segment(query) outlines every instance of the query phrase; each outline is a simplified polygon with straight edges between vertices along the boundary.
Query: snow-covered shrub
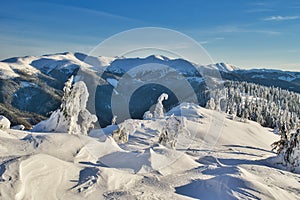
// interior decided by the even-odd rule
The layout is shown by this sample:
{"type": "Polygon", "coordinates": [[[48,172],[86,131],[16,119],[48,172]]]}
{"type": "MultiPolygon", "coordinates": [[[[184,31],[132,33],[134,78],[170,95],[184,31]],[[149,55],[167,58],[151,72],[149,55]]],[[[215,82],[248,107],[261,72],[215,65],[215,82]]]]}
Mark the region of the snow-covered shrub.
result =
{"type": "Polygon", "coordinates": [[[49,119],[41,122],[34,127],[32,131],[53,132],[67,132],[70,134],[78,134],[87,135],[89,129],[93,127],[93,123],[97,121],[97,117],[89,112],[86,108],[87,103],[89,94],[85,83],[81,81],[77,82],[72,86],[73,78],[72,76],[65,84],[64,91],[64,95],[62,101],[61,108],[53,112],[49,119]]]}
{"type": "Polygon", "coordinates": [[[143,116],[143,119],[149,119],[153,118],[153,114],[149,111],[146,111],[143,116]]]}
{"type": "Polygon", "coordinates": [[[113,132],[112,137],[118,144],[122,144],[128,142],[129,134],[124,127],[120,127],[119,129],[113,132]]]}
{"type": "Polygon", "coordinates": [[[168,94],[164,93],[162,94],[161,94],[157,101],[157,105],[156,103],[154,110],[153,115],[154,118],[163,118],[164,116],[164,108],[162,103],[163,101],[168,99],[168,94]]]}
{"type": "Polygon", "coordinates": [[[206,105],[207,110],[208,109],[215,110],[216,104],[215,106],[215,102],[213,98],[210,98],[206,105]]]}
{"type": "Polygon", "coordinates": [[[5,116],[1,115],[0,116],[0,129],[5,130],[10,128],[10,124],[12,124],[10,122],[5,116]]]}
{"type": "Polygon", "coordinates": [[[178,116],[171,115],[166,121],[163,128],[159,138],[158,144],[159,143],[167,147],[174,148],[176,147],[178,135],[179,134],[181,133],[184,126],[181,118],[177,117],[178,116]]]}
{"type": "Polygon", "coordinates": [[[134,120],[130,119],[127,119],[129,120],[125,120],[122,124],[119,125],[119,129],[113,132],[112,137],[117,143],[122,144],[128,142],[130,132],[131,133],[133,134],[135,131],[134,120]]]}
{"type": "Polygon", "coordinates": [[[117,120],[117,116],[115,115],[114,115],[111,122],[111,125],[116,125],[117,120]]]}

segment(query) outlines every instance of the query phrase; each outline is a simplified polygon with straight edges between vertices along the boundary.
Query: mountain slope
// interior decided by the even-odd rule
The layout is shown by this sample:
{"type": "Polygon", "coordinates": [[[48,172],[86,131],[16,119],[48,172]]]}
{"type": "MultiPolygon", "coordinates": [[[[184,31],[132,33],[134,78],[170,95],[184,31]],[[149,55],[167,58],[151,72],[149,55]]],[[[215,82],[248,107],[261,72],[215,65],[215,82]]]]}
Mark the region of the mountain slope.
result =
{"type": "MultiPolygon", "coordinates": [[[[166,87],[167,81],[172,82],[176,81],[179,90],[188,91],[182,88],[182,82],[187,82],[192,88],[197,97],[197,102],[204,107],[208,99],[207,92],[207,83],[214,85],[223,80],[246,81],[268,86],[278,87],[300,93],[300,72],[288,72],[277,70],[242,70],[234,66],[224,63],[220,63],[204,66],[195,64],[183,59],[172,59],[162,56],[158,56],[152,55],[145,58],[104,57],[102,56],[96,57],[90,56],[80,53],[61,53],[41,56],[31,56],[7,59],[0,62],[0,106],[12,108],[13,113],[9,113],[1,109],[0,114],[8,115],[14,126],[25,122],[27,128],[44,117],[48,117],[50,112],[58,108],[61,102],[62,93],[62,89],[66,80],[71,76],[80,72],[85,72],[89,74],[87,81],[92,83],[97,84],[97,88],[90,92],[89,108],[97,113],[100,125],[104,127],[110,124],[112,118],[111,101],[112,95],[119,91],[117,89],[119,81],[123,79],[125,71],[131,77],[127,84],[128,88],[139,88],[130,100],[130,115],[134,118],[142,118],[143,113],[151,107],[161,93],[165,92],[172,98],[165,102],[165,107],[169,109],[179,104],[176,94],[166,87]],[[146,101],[140,100],[139,95],[147,96],[146,101]],[[216,79],[216,71],[219,71],[220,75],[216,79]],[[202,77],[201,72],[205,73],[205,77],[202,77]],[[148,84],[151,82],[156,84],[148,84]],[[97,104],[93,105],[95,101],[97,104]]],[[[183,95],[186,102],[188,101],[191,95],[189,94],[183,95]]],[[[121,117],[118,119],[122,121],[126,119],[121,117]]],[[[121,96],[125,94],[118,94],[121,96]]]]}

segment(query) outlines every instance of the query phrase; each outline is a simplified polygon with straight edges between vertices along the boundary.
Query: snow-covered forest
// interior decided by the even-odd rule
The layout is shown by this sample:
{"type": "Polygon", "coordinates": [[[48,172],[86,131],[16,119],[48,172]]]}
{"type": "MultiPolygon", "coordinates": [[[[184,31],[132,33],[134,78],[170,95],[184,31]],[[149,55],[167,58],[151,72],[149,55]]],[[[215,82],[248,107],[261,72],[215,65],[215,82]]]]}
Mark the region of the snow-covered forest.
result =
{"type": "Polygon", "coordinates": [[[271,87],[267,87],[256,84],[244,82],[238,82],[228,81],[221,85],[222,87],[209,91],[209,99],[206,105],[206,108],[223,112],[230,114],[233,118],[237,117],[244,121],[251,120],[257,122],[263,126],[273,128],[278,128],[284,125],[287,130],[293,130],[297,128],[299,124],[300,110],[300,94],[279,88],[271,87]]]}
{"type": "Polygon", "coordinates": [[[263,126],[273,128],[275,133],[280,135],[280,140],[273,143],[271,145],[278,154],[278,159],[276,162],[288,167],[288,169],[292,171],[299,170],[300,162],[299,164],[300,154],[300,128],[299,124],[300,112],[300,94],[279,88],[271,87],[267,87],[253,83],[228,81],[224,83],[223,87],[210,91],[209,92],[209,100],[207,101],[206,108],[226,113],[230,115],[231,119],[240,121],[245,123],[249,120],[257,122],[263,126]]]}

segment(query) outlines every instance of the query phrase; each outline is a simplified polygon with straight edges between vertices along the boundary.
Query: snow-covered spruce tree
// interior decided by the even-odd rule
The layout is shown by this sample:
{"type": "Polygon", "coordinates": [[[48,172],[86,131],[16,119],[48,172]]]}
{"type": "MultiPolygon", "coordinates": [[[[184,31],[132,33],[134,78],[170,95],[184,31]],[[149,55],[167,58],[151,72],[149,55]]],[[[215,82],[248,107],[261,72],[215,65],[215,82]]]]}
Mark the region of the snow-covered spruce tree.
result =
{"type": "Polygon", "coordinates": [[[173,115],[171,115],[166,121],[163,128],[159,138],[158,143],[163,145],[167,147],[174,148],[176,147],[178,135],[179,134],[183,131],[184,126],[183,119],[180,118],[173,115]]]}
{"type": "Polygon", "coordinates": [[[280,135],[280,140],[275,142],[272,144],[271,145],[273,149],[271,150],[273,151],[275,150],[279,155],[283,150],[287,148],[288,142],[288,131],[286,127],[286,124],[282,121],[278,123],[278,127],[277,128],[280,135]]]}
{"type": "Polygon", "coordinates": [[[214,98],[210,98],[206,105],[206,108],[211,110],[215,110],[215,106],[216,107],[214,98]]]}
{"type": "Polygon", "coordinates": [[[297,128],[298,124],[298,120],[300,117],[300,94],[274,87],[267,87],[252,83],[232,81],[228,81],[223,84],[225,86],[212,90],[210,90],[206,100],[206,107],[215,110],[220,110],[231,115],[233,120],[236,116],[242,119],[240,121],[247,121],[247,119],[257,122],[263,126],[272,128],[276,127],[279,121],[284,121],[286,124],[287,130],[293,130],[297,128]]]}
{"type": "Polygon", "coordinates": [[[36,125],[33,129],[34,131],[55,132],[66,132],[70,134],[76,134],[87,135],[89,129],[93,127],[93,123],[97,121],[97,117],[89,112],[86,108],[87,103],[89,94],[85,83],[81,81],[77,82],[72,85],[73,79],[73,75],[65,84],[64,90],[64,94],[62,99],[62,103],[59,109],[53,112],[49,119],[45,121],[43,121],[36,125]]]}
{"type": "Polygon", "coordinates": [[[87,105],[88,97],[89,95],[88,90],[84,82],[80,81],[75,83],[74,84],[73,86],[70,90],[68,81],[66,85],[67,88],[64,90],[65,94],[63,100],[64,104],[63,102],[61,109],[60,109],[64,116],[68,124],[68,133],[71,134],[80,134],[87,135],[89,129],[93,127],[93,123],[97,122],[97,117],[89,112],[86,107],[87,105]]]}
{"type": "Polygon", "coordinates": [[[287,140],[283,140],[277,141],[281,144],[280,148],[281,147],[278,152],[278,156],[276,160],[277,165],[278,164],[281,164],[286,167],[287,167],[287,169],[293,172],[300,173],[300,129],[299,129],[296,131],[291,133],[286,139],[287,140]]]}
{"type": "Polygon", "coordinates": [[[164,108],[162,103],[163,101],[168,99],[168,94],[164,93],[162,94],[161,94],[157,101],[157,105],[156,103],[154,110],[153,115],[154,118],[163,118],[164,116],[164,108]]]}
{"type": "Polygon", "coordinates": [[[287,147],[282,151],[284,160],[286,164],[290,171],[298,173],[300,173],[300,130],[299,128],[296,132],[291,134],[290,139],[288,142],[287,147]]]}

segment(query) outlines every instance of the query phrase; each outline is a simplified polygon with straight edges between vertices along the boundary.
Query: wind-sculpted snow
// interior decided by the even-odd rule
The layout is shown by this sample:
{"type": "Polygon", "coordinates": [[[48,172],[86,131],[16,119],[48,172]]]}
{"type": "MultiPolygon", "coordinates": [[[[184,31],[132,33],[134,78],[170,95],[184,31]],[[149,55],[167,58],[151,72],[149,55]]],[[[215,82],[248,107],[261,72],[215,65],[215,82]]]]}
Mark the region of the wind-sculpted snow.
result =
{"type": "Polygon", "coordinates": [[[168,112],[164,118],[139,120],[127,120],[123,123],[98,130],[93,130],[90,136],[78,135],[72,135],[64,133],[30,133],[25,131],[13,130],[0,131],[0,195],[2,199],[299,199],[299,182],[300,176],[278,168],[270,161],[276,154],[271,151],[270,144],[278,139],[277,135],[273,134],[271,129],[264,128],[254,122],[244,123],[227,119],[227,115],[214,111],[204,109],[194,104],[184,103],[168,112]],[[185,118],[187,132],[179,131],[177,145],[172,149],[158,143],[161,134],[168,119],[172,117],[185,118]],[[118,145],[110,135],[121,126],[128,127],[128,142],[118,145]],[[210,127],[219,125],[223,126],[221,134],[208,137],[210,127]],[[219,114],[226,118],[223,122],[216,120],[212,122],[219,114]]]}

